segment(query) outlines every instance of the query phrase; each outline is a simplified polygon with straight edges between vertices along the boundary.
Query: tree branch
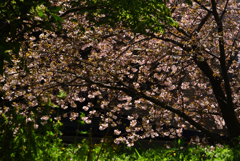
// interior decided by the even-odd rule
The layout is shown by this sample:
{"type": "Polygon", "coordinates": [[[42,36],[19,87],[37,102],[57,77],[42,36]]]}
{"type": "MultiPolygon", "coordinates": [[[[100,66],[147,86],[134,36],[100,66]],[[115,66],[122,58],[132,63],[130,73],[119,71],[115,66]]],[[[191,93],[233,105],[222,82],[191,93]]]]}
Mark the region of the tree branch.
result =
{"type": "Polygon", "coordinates": [[[224,141],[219,137],[215,135],[208,130],[206,129],[200,124],[195,121],[190,117],[183,112],[181,112],[181,111],[169,106],[166,104],[160,101],[159,100],[152,97],[146,95],[142,92],[140,92],[134,89],[124,85],[124,83],[122,87],[120,87],[114,86],[102,84],[101,82],[97,82],[87,79],[86,82],[88,82],[91,84],[95,84],[101,87],[116,90],[120,90],[126,93],[127,94],[132,96],[136,96],[136,95],[141,97],[152,102],[156,105],[166,109],[176,114],[184,119],[199,130],[200,130],[204,133],[209,137],[214,140],[220,143],[224,143],[224,141]]]}
{"type": "Polygon", "coordinates": [[[199,5],[205,10],[211,13],[212,11],[207,8],[197,0],[192,0],[195,2],[199,5]]]}
{"type": "Polygon", "coordinates": [[[154,38],[162,40],[168,42],[170,42],[180,47],[186,51],[189,52],[191,51],[192,47],[191,45],[189,46],[186,45],[181,43],[178,41],[172,39],[161,37],[159,37],[153,34],[150,34],[148,35],[152,37],[150,38],[154,38]]]}
{"type": "Polygon", "coordinates": [[[220,20],[222,20],[224,15],[226,12],[226,11],[228,4],[229,0],[227,0],[223,11],[220,17],[220,20]]]}
{"type": "Polygon", "coordinates": [[[199,24],[197,28],[194,32],[199,32],[208,19],[210,17],[211,13],[212,12],[208,12],[206,16],[202,19],[201,23],[199,24]]]}
{"type": "MultiPolygon", "coordinates": [[[[234,60],[236,60],[238,53],[240,49],[240,47],[238,48],[236,48],[234,52],[234,56],[233,54],[232,59],[230,54],[230,59],[227,63],[227,72],[229,68],[232,64],[234,60]]],[[[240,31],[240,29],[237,34],[236,34],[232,44],[231,46],[233,47],[234,46],[237,39],[238,34],[239,36],[240,31]]]]}
{"type": "Polygon", "coordinates": [[[217,11],[217,5],[215,1],[216,0],[211,0],[213,13],[217,26],[218,36],[219,38],[218,43],[219,41],[220,60],[220,64],[222,71],[222,76],[224,80],[224,87],[226,92],[227,98],[227,104],[224,106],[220,106],[222,114],[228,128],[229,133],[232,138],[238,137],[240,134],[240,124],[235,114],[232,96],[232,92],[231,88],[227,71],[226,60],[225,49],[224,45],[223,30],[222,20],[220,18],[217,11]]]}
{"type": "Polygon", "coordinates": [[[181,27],[177,26],[179,27],[176,27],[177,30],[185,35],[186,37],[191,38],[191,34],[185,30],[181,27]]]}

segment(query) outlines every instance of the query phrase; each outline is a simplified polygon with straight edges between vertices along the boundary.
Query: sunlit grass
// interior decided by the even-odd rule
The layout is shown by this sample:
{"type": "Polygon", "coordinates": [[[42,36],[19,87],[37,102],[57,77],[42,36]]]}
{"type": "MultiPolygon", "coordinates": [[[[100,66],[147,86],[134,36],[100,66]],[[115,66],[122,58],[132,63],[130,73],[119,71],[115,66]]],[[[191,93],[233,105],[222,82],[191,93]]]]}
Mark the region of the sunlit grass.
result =
{"type": "Polygon", "coordinates": [[[34,130],[34,125],[28,124],[29,123],[24,124],[24,119],[21,117],[17,120],[22,122],[22,126],[15,135],[12,127],[15,124],[2,124],[0,128],[5,129],[0,136],[0,161],[72,161],[107,161],[105,160],[114,161],[147,161],[151,160],[156,161],[193,161],[204,160],[227,161],[236,161],[240,160],[240,146],[236,146],[235,148],[231,148],[228,146],[222,146],[218,145],[214,146],[186,146],[181,140],[177,140],[173,146],[167,145],[163,147],[154,147],[146,150],[145,145],[140,146],[140,148],[128,147],[124,144],[116,145],[105,137],[105,141],[97,144],[92,143],[90,139],[86,139],[79,143],[76,142],[72,144],[64,144],[60,138],[61,136],[59,129],[62,125],[62,123],[52,121],[52,124],[46,124],[43,129],[38,131],[34,130]]]}
{"type": "Polygon", "coordinates": [[[124,145],[120,145],[112,144],[109,140],[103,144],[101,143],[90,146],[91,143],[87,140],[84,140],[80,143],[71,144],[67,145],[63,144],[61,140],[56,139],[50,142],[44,142],[44,137],[42,142],[39,135],[36,139],[38,142],[36,148],[36,154],[33,149],[29,151],[28,145],[23,146],[19,147],[14,147],[20,149],[21,153],[19,154],[12,152],[10,158],[12,160],[25,160],[23,161],[29,160],[44,161],[48,160],[55,161],[80,161],[95,160],[104,161],[108,160],[123,161],[132,161],[136,160],[141,161],[145,161],[151,160],[156,161],[160,160],[165,161],[180,161],[211,160],[221,161],[223,160],[230,161],[235,160],[239,160],[238,156],[240,152],[236,149],[232,149],[227,146],[224,147],[216,146],[215,147],[211,146],[203,147],[197,146],[193,148],[189,147],[182,147],[178,145],[168,148],[164,147],[145,150],[140,148],[137,149],[133,147],[130,148],[124,145]],[[18,155],[18,158],[15,157],[18,155]]]}

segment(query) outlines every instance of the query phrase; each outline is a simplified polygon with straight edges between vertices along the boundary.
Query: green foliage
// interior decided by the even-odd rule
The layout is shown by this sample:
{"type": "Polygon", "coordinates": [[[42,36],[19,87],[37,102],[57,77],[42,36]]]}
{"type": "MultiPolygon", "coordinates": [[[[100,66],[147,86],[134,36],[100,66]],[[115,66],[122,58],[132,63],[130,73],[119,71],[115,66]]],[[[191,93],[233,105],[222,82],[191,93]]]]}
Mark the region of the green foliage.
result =
{"type": "MultiPolygon", "coordinates": [[[[55,7],[51,6],[50,0],[36,0],[32,1],[26,0],[6,0],[0,2],[0,61],[0,74],[2,75],[4,71],[4,60],[11,64],[11,57],[7,51],[11,51],[17,57],[19,56],[19,52],[22,40],[24,42],[24,34],[29,33],[34,29],[38,28],[50,30],[55,30],[55,25],[59,29],[61,29],[61,23],[63,20],[58,15],[58,11],[62,9],[59,7],[55,7]],[[40,17],[42,19],[35,19],[36,16],[40,17]]],[[[24,68],[24,59],[22,65],[24,68]]]]}
{"type": "Polygon", "coordinates": [[[62,99],[66,98],[67,94],[65,91],[61,90],[60,90],[58,95],[57,96],[57,97],[62,99]]]}
{"type": "MultiPolygon", "coordinates": [[[[154,161],[160,160],[167,161],[178,161],[180,160],[185,161],[208,160],[236,161],[239,160],[239,147],[232,148],[232,149],[227,146],[212,146],[202,147],[198,146],[194,147],[189,147],[183,146],[183,142],[179,139],[172,148],[157,147],[157,148],[147,150],[142,148],[127,147],[124,145],[117,145],[108,140],[102,144],[95,144],[91,146],[89,140],[84,140],[80,143],[72,144],[65,146],[59,138],[61,134],[59,130],[61,123],[57,122],[57,123],[52,122],[52,124],[45,125],[42,132],[34,130],[31,124],[26,124],[20,128],[16,136],[14,138],[11,129],[11,125],[5,128],[6,130],[4,134],[0,136],[0,141],[1,145],[0,148],[0,160],[35,161],[43,161],[47,160],[58,161],[84,161],[89,159],[89,150],[90,154],[91,160],[97,160],[103,161],[107,160],[126,161],[148,161],[150,158],[154,161]]],[[[16,118],[19,122],[25,123],[24,116],[17,115],[16,118]]]]}
{"type": "Polygon", "coordinates": [[[146,33],[146,28],[153,32],[163,32],[165,25],[177,26],[177,24],[171,17],[171,13],[170,11],[163,2],[164,1],[152,0],[145,1],[139,0],[112,0],[108,1],[98,0],[89,0],[83,5],[79,2],[72,1],[70,5],[74,6],[61,16],[64,16],[72,12],[76,13],[79,12],[80,14],[87,13],[87,18],[91,21],[89,21],[91,25],[99,26],[105,24],[112,26],[110,27],[115,27],[119,24],[124,27],[130,29],[135,33],[146,33]]]}
{"type": "Polygon", "coordinates": [[[56,123],[52,121],[52,122],[40,127],[37,130],[33,128],[36,126],[31,120],[26,121],[25,117],[21,115],[16,113],[17,109],[13,108],[8,112],[12,114],[5,114],[13,117],[8,119],[3,113],[2,115],[4,119],[1,119],[0,130],[1,128],[0,135],[0,160],[15,160],[19,161],[24,160],[35,160],[38,156],[42,154],[47,156],[51,158],[56,156],[51,156],[49,149],[54,148],[53,146],[58,147],[62,146],[61,139],[60,141],[59,137],[61,133],[58,128],[63,125],[59,122],[56,123]]]}
{"type": "MultiPolygon", "coordinates": [[[[81,112],[78,114],[80,114],[80,119],[78,121],[79,125],[78,123],[78,130],[80,125],[85,125],[86,124],[85,121],[84,122],[81,118],[84,117],[85,117],[85,113],[81,112]]],[[[81,130],[76,133],[78,134],[89,134],[89,132],[87,131],[81,130]]]]}

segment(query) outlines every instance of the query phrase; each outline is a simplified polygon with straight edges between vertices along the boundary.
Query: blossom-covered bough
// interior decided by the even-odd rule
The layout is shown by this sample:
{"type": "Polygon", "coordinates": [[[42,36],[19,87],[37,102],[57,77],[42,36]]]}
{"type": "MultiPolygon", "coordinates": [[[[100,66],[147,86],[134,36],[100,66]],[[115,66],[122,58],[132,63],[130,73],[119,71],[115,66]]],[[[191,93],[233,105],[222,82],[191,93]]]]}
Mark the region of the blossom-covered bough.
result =
{"type": "MultiPolygon", "coordinates": [[[[178,22],[178,26],[171,26],[166,24],[164,33],[146,29],[144,33],[136,32],[118,22],[113,26],[103,24],[96,26],[88,20],[87,14],[70,14],[62,25],[65,33],[57,34],[53,32],[45,31],[40,35],[40,40],[35,42],[34,37],[30,37],[26,34],[26,41],[21,50],[20,54],[26,56],[29,73],[15,64],[6,68],[5,73],[0,79],[5,84],[1,89],[3,95],[2,99],[6,101],[13,101],[12,106],[17,108],[20,114],[26,116],[26,121],[35,122],[35,128],[40,119],[42,124],[46,123],[51,116],[44,113],[44,105],[48,104],[53,108],[72,109],[70,113],[63,113],[62,117],[69,117],[71,121],[79,117],[76,107],[90,113],[82,118],[88,125],[93,117],[100,117],[99,129],[104,130],[110,126],[115,128],[114,134],[121,136],[115,139],[115,143],[125,142],[131,147],[136,140],[149,137],[168,136],[172,138],[181,137],[183,129],[195,129],[202,132],[208,137],[220,143],[225,143],[217,134],[230,137],[232,139],[240,135],[239,111],[239,69],[238,58],[240,45],[239,40],[239,3],[233,0],[226,1],[204,0],[194,0],[192,5],[172,0],[166,4],[172,12],[173,19],[178,22]],[[129,120],[129,124],[124,133],[117,128],[121,123],[122,116],[129,120]],[[86,102],[86,106],[78,107],[76,102],[86,102]],[[84,28],[84,32],[79,28],[79,24],[84,28]],[[173,128],[163,129],[165,125],[173,128]],[[79,21],[71,21],[72,18],[79,21]],[[19,97],[23,101],[17,101],[19,97]]],[[[5,113],[10,109],[5,106],[0,110],[5,113]]],[[[103,15],[95,15],[97,19],[103,15]]],[[[13,60],[16,64],[19,60],[13,60]]]]}

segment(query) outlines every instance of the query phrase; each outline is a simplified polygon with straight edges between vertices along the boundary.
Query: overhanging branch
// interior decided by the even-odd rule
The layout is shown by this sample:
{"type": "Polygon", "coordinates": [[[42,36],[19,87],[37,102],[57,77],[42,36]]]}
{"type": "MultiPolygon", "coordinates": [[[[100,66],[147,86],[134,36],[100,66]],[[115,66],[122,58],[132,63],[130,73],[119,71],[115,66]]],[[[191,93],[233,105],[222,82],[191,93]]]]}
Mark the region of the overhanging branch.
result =
{"type": "Polygon", "coordinates": [[[201,23],[200,23],[195,31],[195,32],[199,32],[208,19],[210,17],[211,13],[212,12],[208,12],[206,16],[202,19],[201,23]]]}
{"type": "Polygon", "coordinates": [[[124,86],[124,83],[122,87],[116,86],[106,85],[100,82],[93,81],[88,79],[86,79],[86,82],[89,82],[90,84],[94,84],[99,86],[100,87],[106,88],[114,90],[120,90],[128,94],[128,95],[135,96],[137,95],[143,98],[152,102],[156,105],[166,109],[176,114],[181,117],[187,121],[196,128],[204,133],[209,137],[218,142],[223,144],[224,142],[221,138],[215,135],[208,130],[206,129],[200,124],[195,121],[190,117],[183,112],[172,107],[160,101],[159,100],[152,97],[148,96],[142,92],[137,91],[137,90],[127,86],[124,86]]]}

